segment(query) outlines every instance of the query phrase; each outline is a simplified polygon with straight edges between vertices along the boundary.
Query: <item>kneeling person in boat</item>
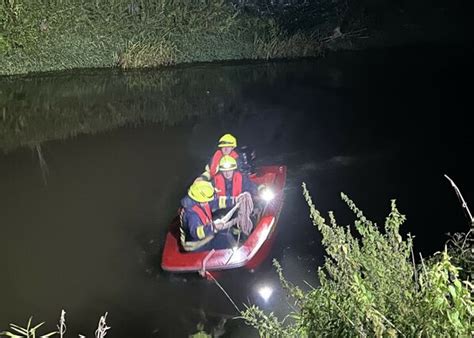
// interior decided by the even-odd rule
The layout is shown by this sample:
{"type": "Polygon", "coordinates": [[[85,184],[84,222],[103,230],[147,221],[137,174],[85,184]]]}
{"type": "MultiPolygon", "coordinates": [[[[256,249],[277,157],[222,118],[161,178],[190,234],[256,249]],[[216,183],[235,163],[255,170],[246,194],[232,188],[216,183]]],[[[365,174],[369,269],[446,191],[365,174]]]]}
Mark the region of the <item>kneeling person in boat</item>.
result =
{"type": "Polygon", "coordinates": [[[181,243],[185,251],[204,251],[214,249],[223,249],[231,247],[234,243],[233,236],[226,231],[221,231],[233,226],[225,218],[215,221],[212,218],[212,206],[217,203],[214,192],[214,188],[210,182],[204,181],[193,182],[188,191],[188,195],[181,200],[182,209],[181,214],[181,243]]]}
{"type": "Polygon", "coordinates": [[[213,181],[216,191],[216,200],[219,209],[223,209],[227,210],[236,206],[238,207],[238,213],[236,218],[232,221],[244,234],[249,235],[253,227],[253,224],[250,218],[253,210],[253,200],[257,195],[258,189],[256,184],[251,181],[248,175],[239,171],[237,162],[232,156],[223,156],[219,163],[219,173],[214,177],[213,181]]]}

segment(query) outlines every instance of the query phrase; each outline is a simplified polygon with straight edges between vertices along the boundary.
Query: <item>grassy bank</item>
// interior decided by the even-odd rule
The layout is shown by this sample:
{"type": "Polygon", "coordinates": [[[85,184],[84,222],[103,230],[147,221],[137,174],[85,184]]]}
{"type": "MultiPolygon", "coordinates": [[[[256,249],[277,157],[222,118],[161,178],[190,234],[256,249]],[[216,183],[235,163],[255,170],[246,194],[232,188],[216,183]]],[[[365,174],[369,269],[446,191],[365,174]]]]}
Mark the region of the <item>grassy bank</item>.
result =
{"type": "Polygon", "coordinates": [[[0,7],[0,75],[22,74],[32,72],[63,70],[77,68],[106,67],[120,67],[124,68],[151,67],[189,62],[241,59],[253,59],[318,55],[321,46],[310,37],[299,32],[285,33],[273,19],[259,17],[234,8],[227,2],[215,0],[197,1],[165,0],[99,0],[80,3],[70,0],[1,0],[0,7]]]}
{"type": "Polygon", "coordinates": [[[285,6],[262,1],[244,1],[242,6],[232,5],[232,0],[96,0],[82,3],[71,0],[0,0],[0,75],[7,75],[81,68],[112,67],[130,68],[153,67],[191,62],[252,59],[288,58],[320,55],[324,49],[338,50],[397,45],[425,42],[466,42],[465,32],[469,22],[457,6],[447,6],[445,2],[424,0],[414,5],[408,2],[396,4],[388,0],[382,0],[377,2],[349,0],[287,1],[285,6]]]}

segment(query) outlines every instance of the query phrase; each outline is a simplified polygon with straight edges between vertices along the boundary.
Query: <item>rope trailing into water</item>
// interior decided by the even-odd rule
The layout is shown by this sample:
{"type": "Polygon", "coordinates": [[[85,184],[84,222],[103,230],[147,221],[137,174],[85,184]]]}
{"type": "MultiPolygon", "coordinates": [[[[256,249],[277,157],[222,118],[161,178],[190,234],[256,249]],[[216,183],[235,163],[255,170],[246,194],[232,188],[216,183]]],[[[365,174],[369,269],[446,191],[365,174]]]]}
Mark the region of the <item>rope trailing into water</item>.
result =
{"type": "Polygon", "coordinates": [[[220,284],[214,277],[211,273],[207,272],[206,273],[206,277],[214,281],[215,283],[221,290],[224,294],[229,300],[235,308],[239,313],[241,312],[237,305],[236,304],[232,299],[230,296],[220,284]]]}

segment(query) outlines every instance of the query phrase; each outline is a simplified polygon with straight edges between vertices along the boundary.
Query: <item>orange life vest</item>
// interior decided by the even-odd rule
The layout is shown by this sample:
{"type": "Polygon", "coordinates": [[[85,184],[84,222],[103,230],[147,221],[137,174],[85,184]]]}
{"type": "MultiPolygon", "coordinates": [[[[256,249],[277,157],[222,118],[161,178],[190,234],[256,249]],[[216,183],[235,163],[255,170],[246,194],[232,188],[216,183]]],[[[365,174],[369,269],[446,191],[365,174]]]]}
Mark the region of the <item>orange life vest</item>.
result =
{"type": "Polygon", "coordinates": [[[211,210],[209,204],[210,203],[206,203],[204,209],[200,207],[201,206],[197,204],[192,207],[192,209],[199,217],[203,225],[206,225],[211,223],[212,221],[212,217],[211,210]]]}
{"type": "MultiPolygon", "coordinates": [[[[242,190],[242,174],[238,171],[234,171],[233,177],[232,180],[232,197],[236,197],[241,194],[242,190]]],[[[222,196],[226,196],[226,188],[225,179],[221,172],[214,177],[214,185],[217,190],[216,194],[220,197],[222,196]]]]}
{"type": "MultiPolygon", "coordinates": [[[[213,177],[218,173],[218,169],[219,163],[222,157],[224,156],[220,148],[214,154],[211,160],[210,167],[210,173],[211,177],[213,177]]],[[[238,153],[233,150],[229,155],[230,156],[237,160],[238,156],[239,157],[238,153]]]]}

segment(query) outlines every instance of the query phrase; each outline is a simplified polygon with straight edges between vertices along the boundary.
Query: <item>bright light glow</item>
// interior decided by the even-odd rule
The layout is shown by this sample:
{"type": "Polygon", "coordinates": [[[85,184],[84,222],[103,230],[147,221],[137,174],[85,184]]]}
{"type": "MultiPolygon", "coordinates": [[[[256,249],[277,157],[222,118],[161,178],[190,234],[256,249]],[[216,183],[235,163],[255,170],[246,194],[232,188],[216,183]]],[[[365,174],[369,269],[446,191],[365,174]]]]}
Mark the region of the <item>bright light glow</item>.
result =
{"type": "Polygon", "coordinates": [[[260,195],[263,200],[267,201],[267,202],[272,200],[275,196],[274,192],[270,189],[269,188],[265,188],[261,193],[260,195]]]}
{"type": "Polygon", "coordinates": [[[260,287],[258,291],[259,294],[265,302],[267,302],[271,296],[273,292],[273,290],[271,287],[267,286],[262,286],[264,287],[260,287]]]}
{"type": "Polygon", "coordinates": [[[248,254],[245,250],[242,249],[242,247],[235,246],[231,248],[232,252],[231,257],[230,255],[228,262],[225,264],[231,264],[229,265],[236,264],[240,264],[246,261],[248,254]]]}

